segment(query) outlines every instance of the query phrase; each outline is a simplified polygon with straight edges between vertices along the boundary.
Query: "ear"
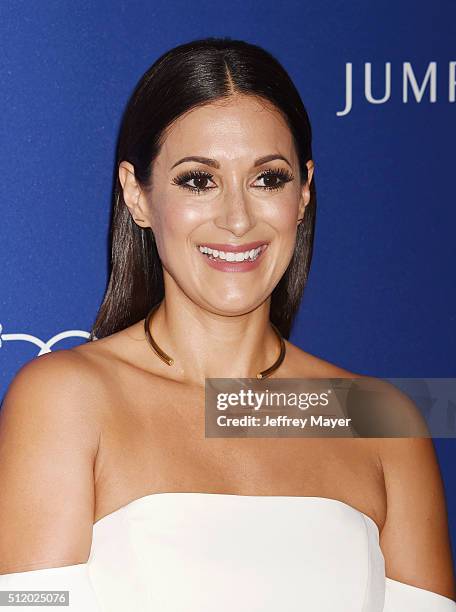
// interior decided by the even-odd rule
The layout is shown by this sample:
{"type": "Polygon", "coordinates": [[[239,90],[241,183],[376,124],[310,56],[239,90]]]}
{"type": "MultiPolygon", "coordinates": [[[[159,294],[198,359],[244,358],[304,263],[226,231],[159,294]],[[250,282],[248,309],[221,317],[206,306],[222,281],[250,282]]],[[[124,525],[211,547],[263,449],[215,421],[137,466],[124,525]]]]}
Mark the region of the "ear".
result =
{"type": "Polygon", "coordinates": [[[299,213],[298,220],[298,224],[301,222],[304,216],[306,206],[309,204],[311,195],[310,190],[310,185],[312,180],[314,169],[314,162],[310,159],[306,164],[308,177],[306,181],[302,187],[298,213],[299,213]]]}
{"type": "Polygon", "coordinates": [[[120,183],[122,187],[124,201],[137,225],[144,228],[151,226],[149,217],[150,213],[147,206],[144,194],[136,179],[134,167],[129,161],[122,161],[119,165],[118,174],[120,183]]]}

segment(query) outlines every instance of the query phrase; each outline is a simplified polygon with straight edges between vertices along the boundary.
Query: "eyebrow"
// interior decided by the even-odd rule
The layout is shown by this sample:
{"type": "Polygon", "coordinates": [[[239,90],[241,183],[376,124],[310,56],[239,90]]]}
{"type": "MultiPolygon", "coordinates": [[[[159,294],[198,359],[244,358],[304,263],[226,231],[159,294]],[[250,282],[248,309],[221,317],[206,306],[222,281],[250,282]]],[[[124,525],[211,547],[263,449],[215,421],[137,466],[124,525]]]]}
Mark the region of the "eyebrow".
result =
{"type": "MultiPolygon", "coordinates": [[[[171,166],[170,170],[180,164],[185,162],[194,161],[200,163],[219,169],[220,167],[219,162],[214,159],[200,156],[188,156],[179,160],[171,166]]],[[[279,159],[285,161],[291,168],[291,165],[287,158],[279,154],[270,154],[259,158],[254,161],[254,167],[256,167],[273,160],[279,159]]]]}

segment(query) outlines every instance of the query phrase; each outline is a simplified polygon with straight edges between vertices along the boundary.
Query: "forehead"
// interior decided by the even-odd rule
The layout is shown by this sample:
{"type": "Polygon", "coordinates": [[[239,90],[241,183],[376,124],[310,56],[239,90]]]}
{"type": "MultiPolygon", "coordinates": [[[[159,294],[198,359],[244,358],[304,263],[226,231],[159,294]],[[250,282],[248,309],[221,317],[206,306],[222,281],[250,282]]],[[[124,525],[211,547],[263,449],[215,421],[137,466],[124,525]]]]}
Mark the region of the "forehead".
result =
{"type": "Polygon", "coordinates": [[[180,117],[168,128],[159,156],[164,161],[171,161],[178,155],[209,155],[217,159],[233,160],[245,157],[249,162],[251,157],[277,152],[293,157],[295,152],[292,135],[280,112],[269,101],[250,96],[240,95],[228,100],[218,101],[191,110],[180,117]]]}

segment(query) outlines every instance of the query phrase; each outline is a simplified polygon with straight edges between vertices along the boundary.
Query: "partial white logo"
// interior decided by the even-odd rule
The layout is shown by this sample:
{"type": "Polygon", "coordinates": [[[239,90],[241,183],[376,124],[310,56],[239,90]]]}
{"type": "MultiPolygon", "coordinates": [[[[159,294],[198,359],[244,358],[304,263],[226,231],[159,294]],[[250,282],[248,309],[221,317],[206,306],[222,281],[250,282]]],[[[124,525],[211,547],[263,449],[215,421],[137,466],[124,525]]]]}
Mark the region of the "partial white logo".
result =
{"type": "Polygon", "coordinates": [[[44,341],[39,338],[29,334],[21,333],[14,333],[4,334],[2,324],[0,324],[0,349],[4,342],[15,341],[23,341],[32,343],[40,349],[38,356],[39,356],[45,353],[51,352],[53,346],[63,339],[74,337],[89,338],[91,333],[80,330],[69,330],[59,333],[48,340],[44,341]]]}
{"type": "MultiPolygon", "coordinates": [[[[410,87],[417,103],[421,102],[428,87],[429,91],[429,102],[433,103],[437,101],[437,62],[430,61],[420,87],[418,83],[412,64],[408,62],[402,62],[402,103],[408,103],[410,87]]],[[[382,97],[374,97],[372,90],[372,63],[366,62],[364,66],[364,95],[369,104],[383,104],[390,100],[392,93],[391,62],[385,62],[384,76],[380,84],[376,86],[377,91],[383,92],[382,97]]],[[[353,105],[353,66],[352,62],[347,62],[345,78],[345,108],[335,114],[340,117],[349,114],[353,105]]],[[[456,102],[456,61],[450,61],[445,72],[448,76],[448,101],[452,103],[456,102]]]]}

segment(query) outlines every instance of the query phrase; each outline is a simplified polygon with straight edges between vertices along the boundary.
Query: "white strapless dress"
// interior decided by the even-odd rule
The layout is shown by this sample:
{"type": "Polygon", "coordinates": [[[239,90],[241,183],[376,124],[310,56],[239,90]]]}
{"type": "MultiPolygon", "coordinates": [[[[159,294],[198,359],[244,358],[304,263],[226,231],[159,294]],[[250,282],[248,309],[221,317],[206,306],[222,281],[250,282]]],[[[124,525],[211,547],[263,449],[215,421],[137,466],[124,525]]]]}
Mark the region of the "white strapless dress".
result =
{"type": "MultiPolygon", "coordinates": [[[[211,493],[177,493],[146,494],[94,523],[91,552],[87,563],[4,575],[0,576],[0,590],[70,590],[70,607],[48,606],[46,610],[68,610],[76,612],[299,612],[456,612],[456,602],[441,595],[393,580],[385,576],[385,562],[379,543],[379,530],[373,519],[344,502],[330,498],[282,496],[246,496],[211,493]]],[[[30,606],[15,606],[15,610],[31,610],[30,606]]]]}

